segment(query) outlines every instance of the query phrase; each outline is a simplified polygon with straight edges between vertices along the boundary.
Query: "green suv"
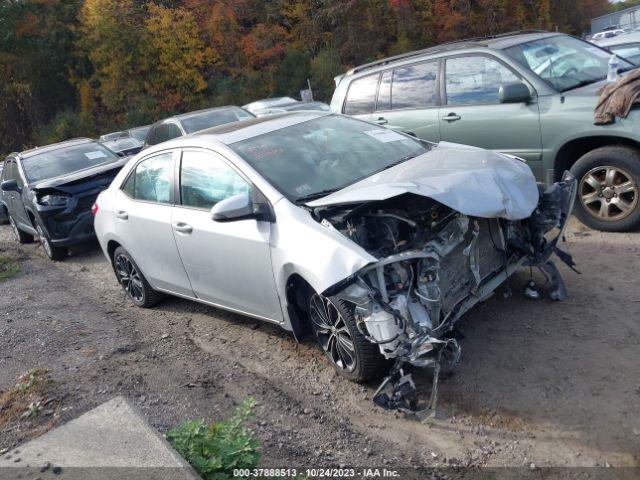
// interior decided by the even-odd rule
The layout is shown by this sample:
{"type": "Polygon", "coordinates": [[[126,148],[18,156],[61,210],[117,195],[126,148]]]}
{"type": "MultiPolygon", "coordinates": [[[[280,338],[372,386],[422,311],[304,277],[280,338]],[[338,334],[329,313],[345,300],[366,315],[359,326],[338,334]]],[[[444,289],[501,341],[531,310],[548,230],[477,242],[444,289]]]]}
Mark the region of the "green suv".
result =
{"type": "MultiPolygon", "coordinates": [[[[568,35],[536,31],[512,33],[488,38],[456,42],[377,61],[353,69],[336,79],[337,86],[331,102],[331,110],[360,118],[434,142],[445,141],[472,145],[521,157],[526,161],[540,182],[549,185],[560,178],[564,170],[570,170],[579,182],[575,212],[579,219],[592,228],[608,231],[627,231],[640,225],[640,214],[638,182],[640,178],[640,111],[632,111],[626,119],[618,119],[611,125],[594,126],[594,108],[599,98],[598,91],[606,82],[610,52],[568,35]]],[[[620,58],[618,71],[625,72],[636,66],[620,58]]]]}

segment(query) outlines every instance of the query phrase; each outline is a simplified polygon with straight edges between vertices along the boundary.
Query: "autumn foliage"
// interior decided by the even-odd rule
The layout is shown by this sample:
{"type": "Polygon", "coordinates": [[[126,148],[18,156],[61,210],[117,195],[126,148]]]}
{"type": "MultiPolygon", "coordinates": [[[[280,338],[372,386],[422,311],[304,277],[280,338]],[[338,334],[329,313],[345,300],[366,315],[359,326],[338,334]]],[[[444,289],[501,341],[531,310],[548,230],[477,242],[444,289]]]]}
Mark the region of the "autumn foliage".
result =
{"type": "Polygon", "coordinates": [[[606,0],[273,0],[5,0],[0,3],[0,153],[78,135],[94,135],[101,131],[148,123],[173,113],[222,104],[241,104],[261,97],[281,95],[297,96],[309,79],[317,98],[328,102],[333,90],[333,77],[351,66],[389,55],[460,38],[482,36],[526,28],[552,29],[580,35],[589,28],[589,19],[612,8],[606,0]]]}

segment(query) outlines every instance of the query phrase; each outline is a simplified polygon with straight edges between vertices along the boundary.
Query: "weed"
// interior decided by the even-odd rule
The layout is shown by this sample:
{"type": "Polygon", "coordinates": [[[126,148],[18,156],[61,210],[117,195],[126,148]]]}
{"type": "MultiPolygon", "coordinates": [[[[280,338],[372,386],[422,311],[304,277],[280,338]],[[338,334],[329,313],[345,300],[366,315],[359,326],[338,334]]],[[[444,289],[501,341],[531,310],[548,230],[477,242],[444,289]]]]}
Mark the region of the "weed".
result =
{"type": "Polygon", "coordinates": [[[20,271],[19,264],[15,263],[15,259],[4,255],[0,255],[0,282],[7,280],[17,275],[20,271]]]}
{"type": "Polygon", "coordinates": [[[14,420],[22,418],[31,419],[36,417],[41,413],[43,406],[51,401],[45,399],[47,391],[53,381],[48,376],[48,371],[44,369],[33,369],[22,375],[15,386],[0,397],[0,426],[14,420]]]}
{"type": "Polygon", "coordinates": [[[234,478],[233,469],[251,469],[256,467],[260,459],[260,449],[259,444],[244,425],[247,419],[254,416],[253,411],[255,400],[247,397],[236,409],[232,417],[227,420],[207,425],[204,420],[187,421],[167,433],[166,438],[171,444],[193,467],[204,480],[222,480],[234,478]]]}

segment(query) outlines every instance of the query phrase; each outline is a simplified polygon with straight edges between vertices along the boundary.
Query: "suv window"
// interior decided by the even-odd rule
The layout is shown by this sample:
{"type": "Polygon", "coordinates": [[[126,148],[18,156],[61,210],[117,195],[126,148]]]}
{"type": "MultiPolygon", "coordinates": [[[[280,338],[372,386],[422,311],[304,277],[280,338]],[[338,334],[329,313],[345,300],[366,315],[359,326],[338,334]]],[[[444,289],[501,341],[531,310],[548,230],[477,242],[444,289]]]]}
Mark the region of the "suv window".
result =
{"type": "Polygon", "coordinates": [[[241,176],[221,159],[212,153],[201,151],[187,151],[183,151],[180,180],[181,203],[185,206],[210,210],[217,202],[241,193],[249,193],[251,187],[241,176]]]}
{"type": "Polygon", "coordinates": [[[137,165],[134,172],[129,177],[121,189],[128,195],[137,200],[147,201],[161,203],[171,203],[171,193],[174,165],[172,152],[167,152],[144,160],[137,165]]]}
{"type": "Polygon", "coordinates": [[[521,81],[516,75],[498,61],[482,56],[470,56],[468,57],[459,57],[447,59],[445,79],[446,87],[446,99],[448,105],[487,104],[499,104],[499,88],[503,84],[521,81]]]}
{"type": "Polygon", "coordinates": [[[9,160],[6,166],[7,172],[3,174],[5,179],[15,179],[19,188],[21,188],[25,185],[20,174],[17,164],[15,160],[9,160]]]}
{"type": "Polygon", "coordinates": [[[437,80],[438,62],[429,62],[394,69],[393,75],[392,94],[392,109],[421,108],[435,106],[437,102],[437,80]]]}
{"type": "Polygon", "coordinates": [[[372,113],[375,107],[376,95],[380,74],[371,75],[355,80],[350,84],[344,108],[344,113],[348,115],[352,115],[372,113]]]}

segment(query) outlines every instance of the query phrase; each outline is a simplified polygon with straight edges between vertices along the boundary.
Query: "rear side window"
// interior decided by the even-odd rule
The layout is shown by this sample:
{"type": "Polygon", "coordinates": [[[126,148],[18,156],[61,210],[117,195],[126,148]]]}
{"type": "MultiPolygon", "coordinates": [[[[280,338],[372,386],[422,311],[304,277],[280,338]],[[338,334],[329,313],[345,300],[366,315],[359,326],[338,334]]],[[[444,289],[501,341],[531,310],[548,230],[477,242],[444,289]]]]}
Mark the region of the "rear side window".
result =
{"type": "Polygon", "coordinates": [[[182,133],[178,126],[174,124],[166,124],[166,137],[163,141],[167,141],[181,136],[183,134],[182,133]]]}
{"type": "Polygon", "coordinates": [[[353,81],[349,88],[344,108],[344,113],[348,115],[354,115],[372,113],[375,107],[376,95],[380,74],[377,74],[364,77],[353,81]]]}
{"type": "Polygon", "coordinates": [[[221,159],[215,155],[205,151],[185,151],[182,157],[181,174],[180,182],[181,202],[183,206],[210,210],[218,202],[235,195],[250,192],[250,185],[234,170],[221,159]]]}
{"type": "Polygon", "coordinates": [[[137,165],[134,172],[129,177],[121,189],[128,195],[137,200],[167,204],[171,203],[171,196],[174,166],[173,157],[173,152],[168,152],[144,160],[137,165]]]}
{"type": "Polygon", "coordinates": [[[436,106],[437,102],[437,82],[438,62],[430,62],[394,69],[393,73],[392,96],[392,109],[399,109],[420,108],[436,106]]]}
{"type": "Polygon", "coordinates": [[[148,133],[148,134],[145,140],[147,145],[154,145],[158,143],[156,140],[158,131],[160,124],[159,126],[153,127],[151,129],[148,133]]]}
{"type": "Polygon", "coordinates": [[[471,56],[454,58],[446,60],[446,97],[448,105],[483,104],[499,104],[499,89],[502,84],[517,82],[522,80],[498,61],[482,56],[471,56]]]}

